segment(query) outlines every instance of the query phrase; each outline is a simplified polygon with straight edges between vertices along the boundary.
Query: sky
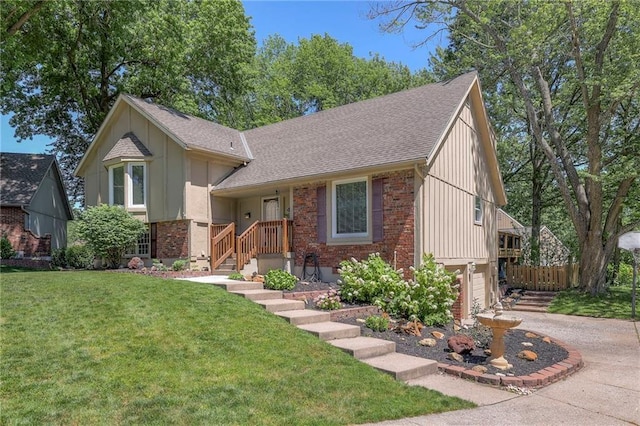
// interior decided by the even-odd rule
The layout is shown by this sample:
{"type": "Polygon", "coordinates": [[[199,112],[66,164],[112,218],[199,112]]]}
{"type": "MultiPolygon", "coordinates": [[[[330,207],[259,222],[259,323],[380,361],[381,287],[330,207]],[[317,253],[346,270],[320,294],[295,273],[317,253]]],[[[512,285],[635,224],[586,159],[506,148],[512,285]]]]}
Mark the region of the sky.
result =
{"type": "MultiPolygon", "coordinates": [[[[324,35],[325,33],[342,43],[348,43],[353,47],[354,55],[368,59],[376,52],[387,61],[402,63],[414,71],[427,67],[429,55],[438,44],[446,45],[447,41],[445,35],[438,35],[428,45],[417,48],[412,47],[427,37],[428,30],[420,30],[408,25],[401,34],[382,33],[379,28],[379,20],[370,21],[366,17],[372,3],[366,0],[342,1],[321,0],[317,1],[295,0],[283,1],[261,0],[243,0],[246,15],[250,17],[258,46],[270,35],[278,34],[291,43],[296,43],[299,38],[309,38],[315,34],[324,35]]],[[[8,124],[9,116],[0,115],[0,150],[4,152],[43,153],[49,150],[46,145],[51,142],[46,136],[36,136],[31,140],[19,142],[14,138],[14,129],[8,124]]]]}

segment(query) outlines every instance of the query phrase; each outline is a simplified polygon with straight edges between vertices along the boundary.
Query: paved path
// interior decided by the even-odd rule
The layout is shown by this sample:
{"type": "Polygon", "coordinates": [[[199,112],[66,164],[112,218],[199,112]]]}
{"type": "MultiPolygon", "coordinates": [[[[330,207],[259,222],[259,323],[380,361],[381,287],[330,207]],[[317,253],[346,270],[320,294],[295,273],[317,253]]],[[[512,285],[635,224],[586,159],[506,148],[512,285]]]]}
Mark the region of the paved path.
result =
{"type": "Polygon", "coordinates": [[[513,312],[524,319],[520,328],[550,335],[575,347],[582,355],[585,367],[565,380],[554,383],[527,396],[522,396],[449,376],[437,375],[411,381],[410,384],[419,385],[475,402],[479,408],[386,422],[376,424],[388,426],[443,425],[626,425],[640,425],[640,326],[638,322],[570,316],[544,313],[513,312]]]}

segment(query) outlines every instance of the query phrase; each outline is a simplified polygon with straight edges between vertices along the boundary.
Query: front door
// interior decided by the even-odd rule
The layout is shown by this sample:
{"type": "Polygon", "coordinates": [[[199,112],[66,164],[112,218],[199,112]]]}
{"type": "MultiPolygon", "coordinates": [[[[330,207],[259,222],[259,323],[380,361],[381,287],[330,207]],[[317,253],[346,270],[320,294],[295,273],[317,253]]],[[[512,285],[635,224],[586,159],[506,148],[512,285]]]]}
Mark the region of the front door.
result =
{"type": "Polygon", "coordinates": [[[281,218],[280,214],[279,197],[272,197],[270,198],[263,198],[262,203],[262,221],[268,221],[278,220],[281,218]]]}

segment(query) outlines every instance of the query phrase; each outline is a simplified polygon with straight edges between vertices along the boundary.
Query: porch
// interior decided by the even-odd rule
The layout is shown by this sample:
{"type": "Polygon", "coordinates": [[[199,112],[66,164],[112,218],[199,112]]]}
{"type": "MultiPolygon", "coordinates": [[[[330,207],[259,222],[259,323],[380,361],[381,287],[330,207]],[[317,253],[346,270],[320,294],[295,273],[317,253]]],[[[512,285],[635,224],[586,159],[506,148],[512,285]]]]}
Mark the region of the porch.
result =
{"type": "Polygon", "coordinates": [[[235,235],[237,227],[235,222],[224,224],[211,224],[211,271],[219,270],[220,266],[233,258],[235,265],[235,271],[241,272],[250,261],[260,255],[276,255],[280,254],[285,258],[293,249],[293,221],[285,218],[280,220],[256,221],[249,226],[246,230],[239,235],[235,235]]]}

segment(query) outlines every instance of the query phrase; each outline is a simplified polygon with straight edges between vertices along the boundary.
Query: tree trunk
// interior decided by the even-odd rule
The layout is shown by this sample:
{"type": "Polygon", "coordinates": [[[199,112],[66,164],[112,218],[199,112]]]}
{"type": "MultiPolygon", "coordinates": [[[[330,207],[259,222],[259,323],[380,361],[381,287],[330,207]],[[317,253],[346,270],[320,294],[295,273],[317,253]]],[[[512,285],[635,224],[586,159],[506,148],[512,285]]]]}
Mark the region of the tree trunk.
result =
{"type": "Polygon", "coordinates": [[[589,239],[581,243],[581,257],[579,265],[579,278],[580,286],[582,290],[590,292],[591,296],[601,293],[606,287],[606,267],[609,259],[601,242],[589,239]]]}
{"type": "Polygon", "coordinates": [[[544,157],[539,150],[532,139],[530,148],[532,163],[532,206],[531,229],[530,248],[531,264],[535,266],[540,266],[540,236],[542,205],[542,194],[544,186],[544,177],[542,169],[544,161],[544,157]]]}

